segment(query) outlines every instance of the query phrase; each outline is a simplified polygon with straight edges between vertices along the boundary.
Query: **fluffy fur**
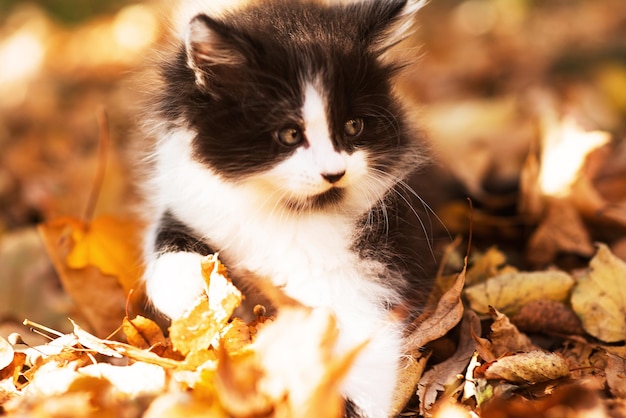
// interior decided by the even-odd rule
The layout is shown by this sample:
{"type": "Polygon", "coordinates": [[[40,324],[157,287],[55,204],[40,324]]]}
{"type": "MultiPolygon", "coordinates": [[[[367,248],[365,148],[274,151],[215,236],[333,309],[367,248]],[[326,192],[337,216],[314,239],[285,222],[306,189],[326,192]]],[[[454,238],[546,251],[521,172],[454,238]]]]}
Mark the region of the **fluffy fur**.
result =
{"type": "Polygon", "coordinates": [[[151,192],[156,216],[146,242],[146,290],[155,308],[171,318],[180,316],[202,290],[199,257],[218,250],[232,277],[249,287],[254,285],[254,277],[266,277],[292,297],[309,306],[329,309],[335,314],[340,331],[338,351],[345,351],[365,340],[370,340],[342,387],[349,401],[349,414],[380,418],[389,415],[405,328],[421,311],[428,291],[430,252],[425,227],[416,209],[424,204],[407,183],[425,160],[420,134],[409,122],[393,90],[393,75],[401,68],[387,53],[406,33],[410,19],[422,3],[403,0],[344,2],[293,0],[267,0],[259,3],[239,2],[236,6],[204,8],[186,24],[176,53],[161,65],[162,87],[155,92],[152,127],[158,138],[153,157],[151,192]]]}

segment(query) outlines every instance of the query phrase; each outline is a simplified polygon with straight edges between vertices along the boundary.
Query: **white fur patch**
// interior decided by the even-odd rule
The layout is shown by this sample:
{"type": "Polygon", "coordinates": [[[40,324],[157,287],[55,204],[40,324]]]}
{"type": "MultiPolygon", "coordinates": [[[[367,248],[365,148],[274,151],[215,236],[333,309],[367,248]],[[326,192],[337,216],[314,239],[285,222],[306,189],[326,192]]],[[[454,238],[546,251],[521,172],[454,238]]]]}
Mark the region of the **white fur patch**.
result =
{"type": "Polygon", "coordinates": [[[147,267],[146,275],[149,279],[146,283],[146,292],[153,304],[164,314],[173,319],[181,317],[185,311],[193,306],[196,300],[204,290],[204,281],[201,270],[201,255],[185,252],[178,253],[166,253],[152,260],[147,267]]]}

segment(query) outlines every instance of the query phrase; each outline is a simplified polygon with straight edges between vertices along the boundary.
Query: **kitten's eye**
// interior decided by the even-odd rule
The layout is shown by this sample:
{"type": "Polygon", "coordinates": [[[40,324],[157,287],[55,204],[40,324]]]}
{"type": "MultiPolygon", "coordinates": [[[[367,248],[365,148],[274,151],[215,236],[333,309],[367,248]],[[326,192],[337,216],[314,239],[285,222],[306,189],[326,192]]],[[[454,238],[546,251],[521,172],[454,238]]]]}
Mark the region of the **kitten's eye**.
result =
{"type": "Polygon", "coordinates": [[[347,136],[352,137],[357,136],[361,134],[364,128],[364,123],[363,119],[359,118],[355,118],[347,121],[344,126],[344,131],[347,136]]]}
{"type": "Polygon", "coordinates": [[[294,146],[299,144],[303,140],[303,136],[302,132],[298,128],[292,127],[288,127],[279,130],[275,132],[275,138],[282,144],[288,146],[294,146]]]}

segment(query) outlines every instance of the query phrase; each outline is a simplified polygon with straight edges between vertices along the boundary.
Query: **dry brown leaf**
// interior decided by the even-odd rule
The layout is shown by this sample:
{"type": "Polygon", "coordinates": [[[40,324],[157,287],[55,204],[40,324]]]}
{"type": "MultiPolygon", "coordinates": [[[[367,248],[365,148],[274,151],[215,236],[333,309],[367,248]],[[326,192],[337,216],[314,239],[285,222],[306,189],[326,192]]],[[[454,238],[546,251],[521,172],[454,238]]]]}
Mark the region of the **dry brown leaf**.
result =
{"type": "Polygon", "coordinates": [[[550,264],[558,254],[574,254],[590,258],[594,250],[589,233],[574,205],[569,200],[554,198],[550,198],[545,201],[546,211],[544,217],[530,239],[528,243],[526,256],[529,262],[536,266],[544,266],[550,264]]]}
{"type": "Polygon", "coordinates": [[[419,381],[422,377],[427,364],[427,362],[430,357],[430,353],[424,353],[424,354],[416,357],[408,356],[404,359],[399,371],[399,374],[394,392],[394,400],[392,403],[392,416],[395,416],[401,413],[403,409],[415,394],[419,381]]]}
{"type": "Polygon", "coordinates": [[[490,338],[492,343],[491,348],[495,357],[499,357],[507,353],[513,353],[521,351],[530,351],[536,349],[529,337],[522,333],[512,324],[507,316],[493,309],[489,312],[494,321],[491,327],[491,333],[490,338]]]}
{"type": "Polygon", "coordinates": [[[464,293],[468,300],[472,309],[479,313],[485,314],[489,313],[489,307],[492,306],[506,314],[514,314],[529,302],[537,300],[546,300],[565,301],[569,295],[570,290],[574,283],[574,279],[569,274],[559,271],[538,271],[531,272],[505,273],[489,279],[485,282],[466,288],[464,293]]]}
{"type": "Polygon", "coordinates": [[[518,328],[525,332],[534,333],[576,335],[582,335],[584,332],[580,320],[572,310],[562,302],[543,300],[537,300],[524,305],[521,309],[511,320],[518,328]]]}
{"type": "Polygon", "coordinates": [[[605,342],[617,342],[626,340],[626,287],[623,282],[626,277],[626,263],[614,256],[606,245],[600,244],[597,253],[591,261],[589,272],[579,279],[573,290],[571,301],[572,307],[581,320],[584,328],[589,334],[605,342]]]}
{"type": "Polygon", "coordinates": [[[451,288],[442,296],[433,312],[429,312],[425,319],[418,325],[415,331],[405,338],[405,351],[410,353],[421,348],[427,343],[443,336],[461,320],[464,310],[461,295],[465,281],[467,262],[464,268],[458,275],[456,280],[451,288]]]}
{"type": "Polygon", "coordinates": [[[480,334],[480,322],[474,312],[469,311],[465,314],[461,324],[460,339],[457,350],[453,356],[443,362],[436,365],[425,373],[420,380],[417,392],[420,400],[420,414],[424,416],[431,416],[429,411],[435,403],[439,394],[445,391],[446,386],[454,384],[462,384],[458,377],[463,375],[463,372],[467,367],[476,347],[476,343],[471,334],[470,329],[476,329],[480,334]]]}
{"type": "Polygon", "coordinates": [[[579,381],[589,388],[604,390],[606,386],[605,370],[607,363],[607,354],[606,347],[599,348],[597,345],[582,341],[569,341],[557,351],[566,361],[570,370],[570,379],[579,381]]]}
{"type": "Polygon", "coordinates": [[[569,369],[567,364],[563,358],[557,354],[553,353],[548,353],[536,350],[531,352],[516,354],[504,357],[489,365],[485,372],[485,379],[497,379],[506,381],[517,384],[532,384],[561,378],[569,376],[569,369]]]}
{"type": "Polygon", "coordinates": [[[622,399],[626,398],[626,359],[612,354],[608,353],[607,365],[605,371],[607,384],[612,394],[617,397],[622,399]]]}

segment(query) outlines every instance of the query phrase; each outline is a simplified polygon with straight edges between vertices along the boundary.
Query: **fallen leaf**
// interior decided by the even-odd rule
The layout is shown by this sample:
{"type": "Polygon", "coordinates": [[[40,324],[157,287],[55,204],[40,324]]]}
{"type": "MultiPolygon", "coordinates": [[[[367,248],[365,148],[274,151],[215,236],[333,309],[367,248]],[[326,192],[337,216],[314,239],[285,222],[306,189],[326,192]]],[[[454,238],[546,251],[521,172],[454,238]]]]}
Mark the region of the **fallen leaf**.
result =
{"type": "Polygon", "coordinates": [[[67,262],[67,257],[74,245],[72,235],[74,230],[86,228],[83,223],[72,218],[60,218],[37,226],[44,241],[48,253],[60,278],[64,289],[71,296],[90,326],[98,336],[103,337],[110,335],[112,331],[118,328],[120,322],[126,315],[126,295],[117,277],[105,274],[97,266],[87,265],[79,269],[70,267],[67,262]]]}
{"type": "Polygon", "coordinates": [[[580,215],[574,205],[568,200],[556,198],[545,198],[545,214],[538,227],[528,241],[526,257],[530,263],[536,266],[545,266],[553,262],[558,254],[574,254],[586,257],[593,255],[594,250],[588,230],[583,223],[580,215]]]}
{"type": "Polygon", "coordinates": [[[241,292],[234,286],[228,278],[224,276],[225,270],[215,255],[209,255],[202,260],[202,273],[206,283],[206,294],[201,296],[197,299],[196,304],[181,317],[173,321],[170,327],[170,338],[175,349],[185,356],[192,353],[208,349],[212,343],[218,343],[217,337],[241,302],[242,298],[241,292]]]}
{"type": "Polygon", "coordinates": [[[548,353],[536,350],[526,353],[516,354],[504,357],[489,365],[485,372],[485,379],[498,379],[517,384],[532,384],[569,376],[569,369],[564,359],[560,356],[554,353],[548,353]]]}
{"type": "Polygon", "coordinates": [[[96,267],[105,275],[116,277],[124,289],[126,294],[138,288],[138,282],[142,274],[140,266],[141,255],[140,234],[138,221],[110,216],[100,216],[88,224],[76,220],[72,222],[67,218],[60,218],[72,226],[71,237],[74,244],[66,259],[67,266],[72,269],[80,269],[90,266],[96,267]]]}
{"type": "Polygon", "coordinates": [[[420,400],[420,414],[424,416],[431,416],[430,410],[436,402],[438,395],[444,391],[446,386],[456,381],[460,386],[459,376],[463,376],[463,372],[467,367],[470,360],[475,350],[476,342],[472,337],[470,332],[470,328],[475,328],[480,334],[480,322],[477,316],[473,312],[469,311],[465,314],[461,324],[460,339],[457,350],[452,357],[434,366],[423,375],[419,382],[418,388],[417,392],[420,400]]]}
{"type": "Polygon", "coordinates": [[[507,353],[513,353],[521,351],[530,351],[536,349],[529,337],[522,333],[512,324],[507,316],[492,308],[490,314],[494,320],[491,326],[491,330],[490,339],[492,343],[491,348],[492,352],[495,357],[499,357],[507,353]]]}
{"type": "Polygon", "coordinates": [[[418,356],[405,356],[399,369],[399,374],[394,392],[394,400],[392,403],[392,416],[396,416],[401,413],[403,409],[415,394],[419,382],[423,375],[426,368],[427,362],[430,357],[430,353],[424,353],[418,356]]]}
{"type": "Polygon", "coordinates": [[[164,350],[167,345],[166,339],[160,327],[153,321],[140,315],[139,315],[131,320],[125,317],[122,324],[122,330],[126,337],[128,343],[138,348],[148,349],[154,346],[156,350],[160,350],[160,346],[164,350]]]}
{"type": "Polygon", "coordinates": [[[469,286],[483,282],[487,279],[502,273],[502,268],[505,268],[506,257],[502,252],[495,247],[491,247],[483,254],[479,257],[472,258],[472,266],[468,269],[465,286],[469,286]]]}
{"type": "Polygon", "coordinates": [[[429,342],[444,336],[448,331],[458,324],[462,317],[464,310],[461,295],[465,281],[467,265],[467,260],[465,260],[465,265],[462,271],[458,274],[457,278],[451,288],[445,292],[438,302],[433,312],[428,312],[425,316],[419,318],[421,321],[413,332],[405,338],[405,351],[409,353],[420,349],[429,342]]]}
{"type": "Polygon", "coordinates": [[[591,261],[589,272],[578,280],[572,292],[571,302],[573,309],[581,320],[584,329],[591,335],[605,342],[617,342],[626,340],[626,287],[623,282],[626,275],[626,263],[614,256],[606,245],[600,244],[597,253],[591,261]]]}
{"type": "Polygon", "coordinates": [[[603,418],[608,416],[597,392],[576,384],[570,384],[556,388],[549,396],[545,396],[538,399],[531,400],[518,396],[497,396],[481,405],[480,416],[487,418],[498,418],[502,417],[511,418],[550,418],[554,417],[565,418],[589,418],[594,417],[603,418]]]}
{"type": "Polygon", "coordinates": [[[569,341],[557,351],[566,361],[570,370],[570,379],[583,383],[586,387],[600,390],[604,390],[606,386],[606,380],[605,371],[607,364],[607,354],[606,347],[600,348],[597,345],[588,343],[584,341],[569,341]]]}
{"type": "Polygon", "coordinates": [[[240,318],[234,318],[223,330],[222,329],[220,346],[228,353],[235,353],[242,350],[252,342],[248,325],[240,318]]]}
{"type": "Polygon", "coordinates": [[[626,398],[626,359],[613,354],[607,353],[608,359],[606,369],[605,368],[607,384],[612,394],[619,398],[626,398]]]}
{"type": "Polygon", "coordinates": [[[224,325],[230,318],[236,308],[240,306],[243,298],[242,294],[233,284],[227,276],[227,271],[223,264],[219,261],[217,253],[203,258],[201,262],[202,272],[206,285],[206,293],[208,296],[209,309],[214,312],[215,318],[220,324],[224,325]]]}
{"type": "Polygon", "coordinates": [[[485,282],[466,288],[464,293],[468,300],[472,309],[479,313],[488,314],[490,305],[506,314],[514,314],[529,302],[537,300],[546,300],[565,301],[569,295],[570,290],[574,283],[574,279],[569,274],[559,271],[538,271],[531,272],[505,273],[489,279],[485,282]]]}
{"type": "Polygon", "coordinates": [[[578,335],[584,334],[581,322],[572,309],[561,302],[545,300],[536,300],[524,305],[521,309],[511,320],[518,328],[525,332],[532,333],[578,335]]]}

